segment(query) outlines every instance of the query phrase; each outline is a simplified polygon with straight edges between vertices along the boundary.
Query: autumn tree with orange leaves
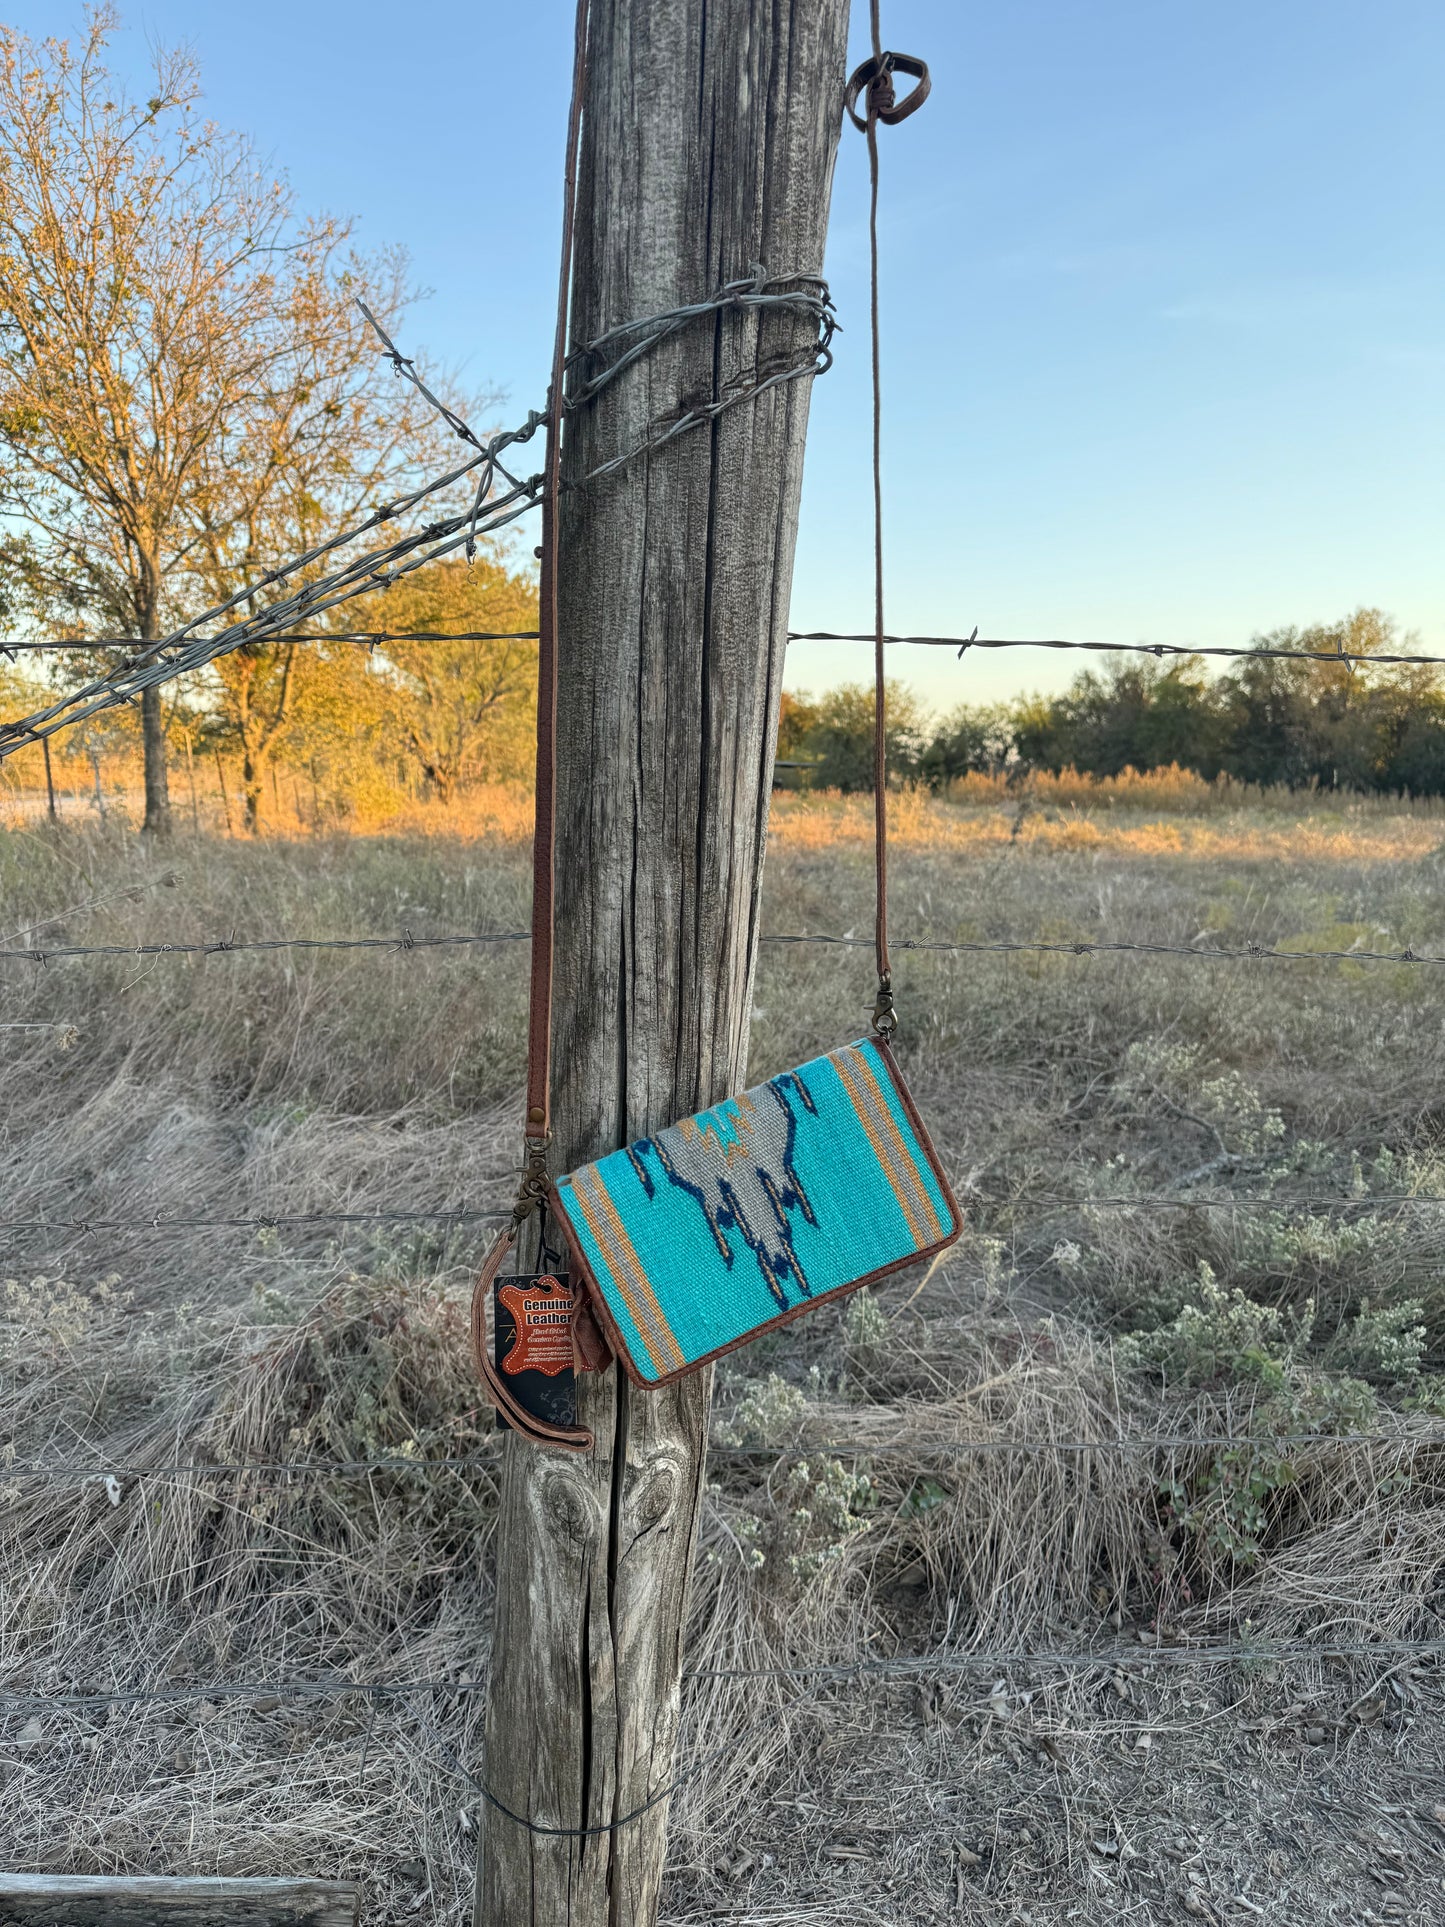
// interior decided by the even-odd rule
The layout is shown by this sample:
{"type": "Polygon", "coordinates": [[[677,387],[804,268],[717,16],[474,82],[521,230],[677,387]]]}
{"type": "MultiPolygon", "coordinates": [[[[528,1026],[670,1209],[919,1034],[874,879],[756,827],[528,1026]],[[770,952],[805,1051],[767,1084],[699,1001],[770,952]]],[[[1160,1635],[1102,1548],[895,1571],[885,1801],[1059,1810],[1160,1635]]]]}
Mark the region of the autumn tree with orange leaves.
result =
{"type": "MultiPolygon", "coordinates": [[[[91,13],[80,45],[0,27],[0,585],[10,626],[77,637],[130,636],[154,640],[446,459],[446,433],[411,387],[395,380],[354,302],[360,295],[389,327],[410,299],[404,255],[354,252],[345,222],[300,219],[287,183],[263,170],[249,141],[200,117],[198,72],[188,53],[156,51],[148,94],[135,100],[107,62],[118,15],[104,6],[91,13]]],[[[250,794],[259,797],[263,769],[307,673],[307,659],[263,644],[259,659],[218,678],[223,713],[230,696],[250,794]],[[250,698],[261,681],[277,695],[263,716],[250,698]]],[[[170,824],[161,690],[142,696],[146,830],[164,835],[170,824]]]]}

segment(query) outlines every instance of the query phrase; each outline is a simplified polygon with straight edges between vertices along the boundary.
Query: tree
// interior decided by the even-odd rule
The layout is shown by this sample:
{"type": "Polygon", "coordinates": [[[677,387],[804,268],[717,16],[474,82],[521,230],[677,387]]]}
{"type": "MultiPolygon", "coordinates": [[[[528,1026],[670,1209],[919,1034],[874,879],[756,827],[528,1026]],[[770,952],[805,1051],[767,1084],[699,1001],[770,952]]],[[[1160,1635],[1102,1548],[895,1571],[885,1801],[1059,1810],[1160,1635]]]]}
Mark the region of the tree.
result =
{"type": "MultiPolygon", "coordinates": [[[[39,707],[46,697],[46,688],[23,664],[10,661],[0,654],[0,713],[25,714],[39,707]]],[[[18,778],[30,781],[43,780],[42,753],[38,747],[29,746],[17,752],[14,775],[7,767],[0,774],[7,782],[18,778]]]]}
{"type": "Polygon", "coordinates": [[[491,633],[506,639],[456,642],[388,640],[381,651],[390,668],[388,714],[396,742],[404,747],[438,801],[449,802],[461,787],[480,778],[530,773],[535,727],[536,641],[528,637],[507,637],[507,631],[535,631],[538,611],[535,581],[510,570],[496,553],[479,556],[470,566],[463,560],[445,560],[348,613],[358,628],[429,632],[466,631],[491,633]]]}
{"type": "Polygon", "coordinates": [[[1431,666],[1400,666],[1372,692],[1379,760],[1379,788],[1414,796],[1445,794],[1445,689],[1441,688],[1440,671],[1431,666]]]}
{"type": "Polygon", "coordinates": [[[805,787],[809,760],[808,739],[817,721],[817,705],[807,693],[796,693],[783,689],[780,697],[774,768],[774,787],[795,790],[805,787]]]}
{"type": "MultiPolygon", "coordinates": [[[[1245,657],[1229,672],[1211,680],[1198,658],[1183,658],[1167,666],[1122,662],[1101,673],[1085,670],[1059,697],[1024,697],[1011,709],[1012,736],[1021,766],[1058,771],[1069,767],[1100,776],[1176,763],[1210,779],[1222,774],[1256,785],[1437,794],[1445,787],[1445,690],[1434,665],[1373,664],[1370,659],[1402,649],[1395,622],[1377,609],[1362,607],[1337,622],[1256,634],[1245,657]]],[[[939,736],[925,758],[926,774],[943,746],[939,736]]]]}
{"type": "Polygon", "coordinates": [[[323,743],[330,749],[345,744],[345,760],[355,775],[359,757],[372,762],[381,735],[387,691],[357,645],[316,641],[244,645],[213,664],[214,698],[209,710],[209,738],[218,748],[227,744],[240,749],[243,828],[259,835],[267,816],[266,779],[280,755],[314,754],[323,743]]]}
{"type": "MultiPolygon", "coordinates": [[[[350,254],[345,223],[298,220],[287,184],[264,173],[249,142],[196,117],[199,77],[188,53],[157,51],[149,96],[136,102],[105,61],[118,16],[105,5],[92,12],[81,49],[0,27],[0,514],[12,522],[0,558],[33,624],[62,623],[76,636],[116,633],[150,640],[285,558],[288,548],[413,471],[439,447],[435,420],[409,385],[393,382],[352,299],[359,294],[387,321],[409,300],[404,256],[350,254]]],[[[162,697],[155,688],[142,696],[147,830],[169,827],[162,697]]],[[[306,672],[295,660],[281,662],[281,682],[306,672]]]]}
{"type": "Polygon", "coordinates": [[[950,711],[935,727],[920,760],[919,773],[931,789],[943,789],[956,778],[972,772],[999,773],[1017,761],[1015,720],[1007,705],[975,706],[963,704],[950,711]]]}
{"type": "Polygon", "coordinates": [[[1252,638],[1254,653],[1220,683],[1225,733],[1224,769],[1243,781],[1329,788],[1369,789],[1383,786],[1388,749],[1378,734],[1381,692],[1391,684],[1391,672],[1325,664],[1310,658],[1325,654],[1366,657],[1395,650],[1398,640],[1394,623],[1378,609],[1360,608],[1341,621],[1298,629],[1292,626],[1252,638]],[[1264,650],[1286,651],[1284,656],[1262,654],[1264,650]]]}
{"type": "MultiPolygon", "coordinates": [[[[808,721],[799,733],[802,756],[813,764],[807,772],[809,788],[872,792],[874,782],[874,691],[872,685],[846,684],[825,692],[816,700],[805,699],[808,721]]],[[[890,681],[886,687],[887,753],[890,776],[903,782],[918,776],[924,749],[927,717],[924,705],[905,683],[890,681]]]]}
{"type": "Polygon", "coordinates": [[[1015,731],[1019,755],[1027,765],[1057,771],[1070,768],[1100,776],[1116,776],[1129,766],[1143,771],[1179,763],[1212,777],[1218,771],[1220,750],[1214,690],[1199,658],[1187,657],[1163,665],[1150,661],[1114,660],[1105,671],[1083,670],[1065,693],[1050,699],[1026,698],[1015,710],[1015,731]]]}

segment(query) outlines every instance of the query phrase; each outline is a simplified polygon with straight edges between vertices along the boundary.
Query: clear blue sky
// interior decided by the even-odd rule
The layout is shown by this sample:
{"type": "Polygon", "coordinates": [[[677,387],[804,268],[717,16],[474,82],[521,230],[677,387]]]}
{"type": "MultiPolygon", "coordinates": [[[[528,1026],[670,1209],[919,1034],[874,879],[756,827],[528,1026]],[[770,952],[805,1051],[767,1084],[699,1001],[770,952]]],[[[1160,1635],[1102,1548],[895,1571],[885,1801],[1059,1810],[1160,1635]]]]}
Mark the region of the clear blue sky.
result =
{"type": "MultiPolygon", "coordinates": [[[[1254,630],[1377,604],[1445,648],[1445,267],[1441,200],[1445,171],[1445,8],[1436,0],[1225,0],[1206,8],[1138,0],[884,0],[885,42],[929,59],[935,90],[925,110],[883,138],[885,384],[891,626],[942,631],[1237,644],[1254,630]]],[[[140,68],[145,36],[188,40],[202,60],[211,114],[252,134],[309,207],[357,216],[365,242],[406,242],[432,298],[414,315],[412,341],[523,407],[540,398],[549,353],[571,0],[247,1],[146,0],[126,8],[121,64],[140,68]]],[[[862,138],[846,130],[834,194],[828,269],[844,325],[837,368],[815,390],[793,608],[795,627],[865,628],[869,622],[865,156],[862,138]]],[[[1016,652],[984,661],[913,651],[899,667],[936,702],[1060,683],[1079,660],[1016,652]]],[[[866,672],[865,656],[796,649],[790,681],[813,686],[866,672]]],[[[75,31],[79,6],[11,0],[0,16],[34,33],[75,31]]],[[[861,56],[867,9],[855,0],[854,43],[861,56]]]]}

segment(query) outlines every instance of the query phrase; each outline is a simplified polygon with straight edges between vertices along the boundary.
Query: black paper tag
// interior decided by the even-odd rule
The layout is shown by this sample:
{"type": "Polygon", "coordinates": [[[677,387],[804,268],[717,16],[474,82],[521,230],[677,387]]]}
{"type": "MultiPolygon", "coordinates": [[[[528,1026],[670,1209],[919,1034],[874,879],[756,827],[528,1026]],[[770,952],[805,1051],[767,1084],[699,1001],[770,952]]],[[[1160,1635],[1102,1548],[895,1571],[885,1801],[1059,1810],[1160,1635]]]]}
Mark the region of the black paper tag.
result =
{"type": "MultiPolygon", "coordinates": [[[[572,1337],[573,1294],[565,1273],[548,1272],[497,1278],[494,1285],[495,1365],[518,1403],[535,1416],[553,1425],[570,1427],[576,1424],[576,1400],[572,1337]]],[[[508,1422],[498,1413],[498,1424],[508,1422]]]]}

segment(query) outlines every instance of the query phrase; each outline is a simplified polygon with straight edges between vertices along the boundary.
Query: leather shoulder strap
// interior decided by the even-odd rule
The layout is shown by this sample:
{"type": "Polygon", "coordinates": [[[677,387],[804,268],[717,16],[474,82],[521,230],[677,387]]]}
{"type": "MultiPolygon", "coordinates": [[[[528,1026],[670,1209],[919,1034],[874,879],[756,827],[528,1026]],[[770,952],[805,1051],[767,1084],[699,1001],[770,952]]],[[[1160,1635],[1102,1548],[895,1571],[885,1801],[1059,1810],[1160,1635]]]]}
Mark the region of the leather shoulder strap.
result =
{"type": "Polygon", "coordinates": [[[913,113],[927,99],[931,85],[927,64],[913,56],[884,52],[881,41],[879,0],[870,0],[871,56],[850,76],[845,96],[846,113],[867,138],[870,185],[869,237],[872,404],[872,466],[875,568],[874,679],[875,683],[874,758],[876,916],[875,949],[878,989],[873,1014],[873,1029],[886,1040],[896,1028],[888,937],[887,790],[883,513],[881,430],[882,425],[878,231],[879,179],[878,125],[895,125],[913,113]],[[901,99],[896,96],[892,76],[897,71],[913,76],[917,84],[901,99]],[[865,102],[865,116],[856,111],[860,96],[865,102]]]}
{"type": "Polygon", "coordinates": [[[572,97],[567,136],[559,291],[547,415],[547,438],[543,482],[539,581],[537,742],[528,1048],[526,1139],[545,1143],[550,1133],[550,1071],[555,865],[555,815],[558,624],[557,577],[559,477],[579,143],[585,78],[588,0],[578,0],[572,97]]]}

